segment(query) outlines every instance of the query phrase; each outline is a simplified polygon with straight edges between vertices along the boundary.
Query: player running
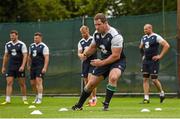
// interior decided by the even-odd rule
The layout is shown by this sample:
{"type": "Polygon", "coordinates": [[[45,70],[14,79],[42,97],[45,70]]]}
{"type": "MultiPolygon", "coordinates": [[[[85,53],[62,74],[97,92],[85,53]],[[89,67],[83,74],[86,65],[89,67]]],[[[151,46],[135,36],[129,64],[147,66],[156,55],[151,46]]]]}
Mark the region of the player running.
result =
{"type": "Polygon", "coordinates": [[[104,78],[108,77],[108,83],[106,87],[106,94],[105,99],[103,103],[103,108],[104,112],[109,110],[109,105],[112,97],[117,88],[117,82],[120,77],[125,69],[126,65],[125,54],[124,56],[123,49],[123,38],[121,34],[114,28],[109,25],[106,17],[103,13],[99,13],[95,15],[94,19],[94,23],[96,30],[93,36],[93,41],[88,49],[83,52],[84,55],[83,55],[82,59],[85,59],[89,57],[99,48],[101,52],[101,59],[97,59],[91,60],[91,65],[92,65],[96,67],[93,71],[92,75],[89,80],[89,81],[84,88],[84,89],[77,104],[76,103],[73,107],[72,105],[72,110],[82,110],[83,105],[86,100],[90,95],[92,91],[104,78]]]}

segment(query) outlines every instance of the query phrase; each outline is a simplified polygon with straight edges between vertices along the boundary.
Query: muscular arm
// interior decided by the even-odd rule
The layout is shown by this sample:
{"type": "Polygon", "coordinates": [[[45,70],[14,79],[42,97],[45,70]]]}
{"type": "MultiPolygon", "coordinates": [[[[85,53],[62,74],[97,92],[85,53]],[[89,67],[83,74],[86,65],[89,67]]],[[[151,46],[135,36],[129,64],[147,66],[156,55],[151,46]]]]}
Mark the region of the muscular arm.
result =
{"type": "Polygon", "coordinates": [[[142,42],[139,46],[141,56],[143,57],[144,55],[143,45],[142,42]]]}
{"type": "Polygon", "coordinates": [[[91,65],[99,67],[100,66],[102,66],[110,64],[114,62],[119,59],[120,59],[121,54],[122,50],[122,48],[112,48],[112,54],[107,58],[103,60],[97,59],[91,60],[91,65]]]}
{"type": "Polygon", "coordinates": [[[27,68],[30,72],[31,61],[31,58],[29,53],[27,60],[27,68]]]}
{"type": "Polygon", "coordinates": [[[159,42],[162,46],[163,47],[159,55],[153,56],[152,60],[153,59],[155,61],[160,60],[158,59],[162,59],[162,58],[168,50],[170,46],[169,45],[167,41],[166,40],[162,40],[164,41],[159,42]]]}
{"type": "Polygon", "coordinates": [[[140,42],[139,48],[142,49],[143,48],[143,44],[141,43],[140,42]]]}
{"type": "Polygon", "coordinates": [[[82,53],[82,50],[78,50],[78,55],[79,59],[82,53]]]}
{"type": "Polygon", "coordinates": [[[4,53],[2,66],[2,72],[4,75],[6,68],[6,67],[9,57],[8,53],[4,53]]]}
{"type": "Polygon", "coordinates": [[[102,59],[102,64],[105,65],[110,64],[114,62],[119,59],[120,59],[121,53],[122,52],[122,48],[112,48],[112,54],[107,58],[103,60],[102,59]]]}
{"type": "Polygon", "coordinates": [[[170,47],[169,43],[165,40],[163,40],[163,41],[159,43],[162,45],[163,49],[161,51],[160,56],[159,54],[160,58],[161,59],[168,50],[170,47]]]}
{"type": "Polygon", "coordinates": [[[45,60],[43,61],[45,61],[44,64],[44,68],[47,70],[49,62],[49,54],[45,54],[47,55],[44,55],[45,60]]]}
{"type": "Polygon", "coordinates": [[[79,60],[83,60],[87,58],[85,57],[84,56],[82,50],[78,50],[78,57],[81,59],[79,60]]]}
{"type": "Polygon", "coordinates": [[[96,44],[92,44],[87,48],[88,49],[83,52],[84,56],[88,57],[95,53],[97,49],[97,48],[96,44]]]}
{"type": "Polygon", "coordinates": [[[47,71],[49,62],[49,54],[45,54],[44,57],[44,66],[42,70],[42,73],[45,73],[47,71]]]}
{"type": "Polygon", "coordinates": [[[25,67],[27,60],[27,53],[23,53],[23,61],[21,66],[24,67],[25,67]]]}
{"type": "Polygon", "coordinates": [[[19,69],[20,72],[24,71],[25,66],[27,61],[27,53],[23,53],[23,60],[20,68],[19,69]]]}

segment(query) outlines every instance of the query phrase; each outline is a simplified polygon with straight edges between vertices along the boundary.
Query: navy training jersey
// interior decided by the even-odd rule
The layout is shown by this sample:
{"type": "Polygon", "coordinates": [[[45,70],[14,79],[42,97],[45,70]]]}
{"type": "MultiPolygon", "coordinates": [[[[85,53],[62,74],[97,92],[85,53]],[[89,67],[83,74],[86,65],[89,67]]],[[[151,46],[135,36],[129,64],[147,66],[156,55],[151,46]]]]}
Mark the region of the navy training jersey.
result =
{"type": "Polygon", "coordinates": [[[106,59],[108,57],[112,54],[112,48],[122,48],[122,51],[120,55],[120,59],[124,59],[125,57],[125,55],[123,51],[123,39],[122,35],[115,29],[116,28],[110,27],[109,31],[103,36],[102,34],[97,32],[96,30],[93,36],[94,38],[94,39],[92,43],[95,44],[96,44],[96,46],[100,49],[101,53],[101,55],[102,59],[106,59]]]}
{"type": "MultiPolygon", "coordinates": [[[[85,49],[89,47],[93,39],[93,38],[91,35],[87,40],[83,38],[79,41],[78,46],[78,50],[81,50],[83,53],[85,49]]],[[[94,53],[94,54],[89,57],[84,61],[82,62],[90,62],[92,60],[97,58],[97,52],[94,53]]]]}
{"type": "Polygon", "coordinates": [[[47,44],[45,44],[42,42],[38,44],[34,43],[32,43],[29,48],[29,52],[31,59],[31,67],[33,68],[37,67],[41,67],[41,69],[44,65],[44,55],[49,54],[49,48],[45,45],[47,44]]]}
{"type": "Polygon", "coordinates": [[[158,55],[159,49],[159,42],[163,41],[164,39],[159,35],[155,33],[152,33],[152,34],[148,36],[149,35],[144,35],[141,39],[141,43],[143,46],[144,53],[145,57],[145,59],[150,60],[151,60],[153,56],[158,55]]]}
{"type": "Polygon", "coordinates": [[[25,44],[24,42],[23,44],[23,42],[19,40],[15,43],[14,43],[11,41],[10,40],[7,44],[6,42],[5,49],[5,53],[8,53],[10,57],[9,56],[8,68],[13,69],[17,69],[21,66],[23,59],[23,53],[27,53],[27,48],[25,44]]]}

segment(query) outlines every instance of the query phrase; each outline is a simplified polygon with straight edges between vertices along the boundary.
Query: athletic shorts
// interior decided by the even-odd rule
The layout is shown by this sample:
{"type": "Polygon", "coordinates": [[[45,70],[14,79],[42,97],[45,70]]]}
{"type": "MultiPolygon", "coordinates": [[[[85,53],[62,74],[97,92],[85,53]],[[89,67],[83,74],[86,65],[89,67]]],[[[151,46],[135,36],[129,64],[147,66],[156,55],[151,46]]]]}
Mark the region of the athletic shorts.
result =
{"type": "Polygon", "coordinates": [[[30,72],[31,81],[32,80],[36,79],[36,77],[42,78],[43,79],[44,74],[42,72],[42,68],[32,68],[30,72]]]}
{"type": "Polygon", "coordinates": [[[19,72],[19,69],[14,70],[10,69],[8,71],[7,69],[6,76],[7,77],[11,77],[18,78],[16,77],[20,78],[24,78],[25,76],[25,71],[21,72],[19,72]]]}
{"type": "Polygon", "coordinates": [[[88,73],[92,73],[92,72],[95,67],[91,65],[91,64],[86,62],[85,64],[85,61],[82,65],[82,70],[81,75],[82,77],[87,78],[88,77],[88,73]]]}
{"type": "Polygon", "coordinates": [[[93,71],[92,74],[96,76],[101,76],[101,75],[105,78],[109,75],[110,71],[114,68],[116,68],[120,69],[123,73],[126,67],[126,61],[124,58],[123,60],[119,60],[111,64],[100,67],[96,67],[93,71]]]}
{"type": "Polygon", "coordinates": [[[144,60],[142,64],[142,72],[145,73],[152,75],[153,74],[157,75],[159,71],[159,61],[148,60],[144,60]]]}

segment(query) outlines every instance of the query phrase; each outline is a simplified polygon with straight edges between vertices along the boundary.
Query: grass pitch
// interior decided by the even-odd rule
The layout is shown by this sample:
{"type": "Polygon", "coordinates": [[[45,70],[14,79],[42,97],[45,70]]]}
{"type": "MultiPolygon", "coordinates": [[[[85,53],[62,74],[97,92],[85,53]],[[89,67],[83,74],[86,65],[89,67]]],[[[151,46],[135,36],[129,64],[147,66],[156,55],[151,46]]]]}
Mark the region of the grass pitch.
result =
{"type": "MultiPolygon", "coordinates": [[[[36,107],[37,108],[29,109],[28,107],[33,104],[25,105],[22,102],[21,97],[12,97],[12,99],[11,104],[5,105],[0,105],[0,118],[180,118],[180,99],[174,98],[166,98],[164,102],[165,103],[160,104],[159,102],[159,98],[151,97],[151,101],[150,104],[139,104],[142,100],[142,98],[132,97],[114,97],[111,102],[110,108],[110,111],[102,111],[102,106],[101,102],[105,99],[102,97],[98,98],[98,101],[97,106],[93,107],[88,107],[84,106],[82,111],[72,111],[71,108],[77,101],[79,97],[44,97],[43,99],[43,103],[39,105],[35,105],[36,107]],[[42,115],[31,115],[30,113],[35,110],[38,110],[42,112],[42,115]],[[142,112],[140,111],[145,108],[151,111],[149,112],[142,112]],[[66,108],[69,110],[67,111],[59,111],[60,108],[66,108]],[[163,110],[159,111],[156,111],[155,108],[160,108],[163,110]]],[[[34,97],[28,97],[28,99],[29,103],[33,101],[34,97]]],[[[0,101],[3,102],[4,98],[5,97],[0,97],[0,101]]]]}

